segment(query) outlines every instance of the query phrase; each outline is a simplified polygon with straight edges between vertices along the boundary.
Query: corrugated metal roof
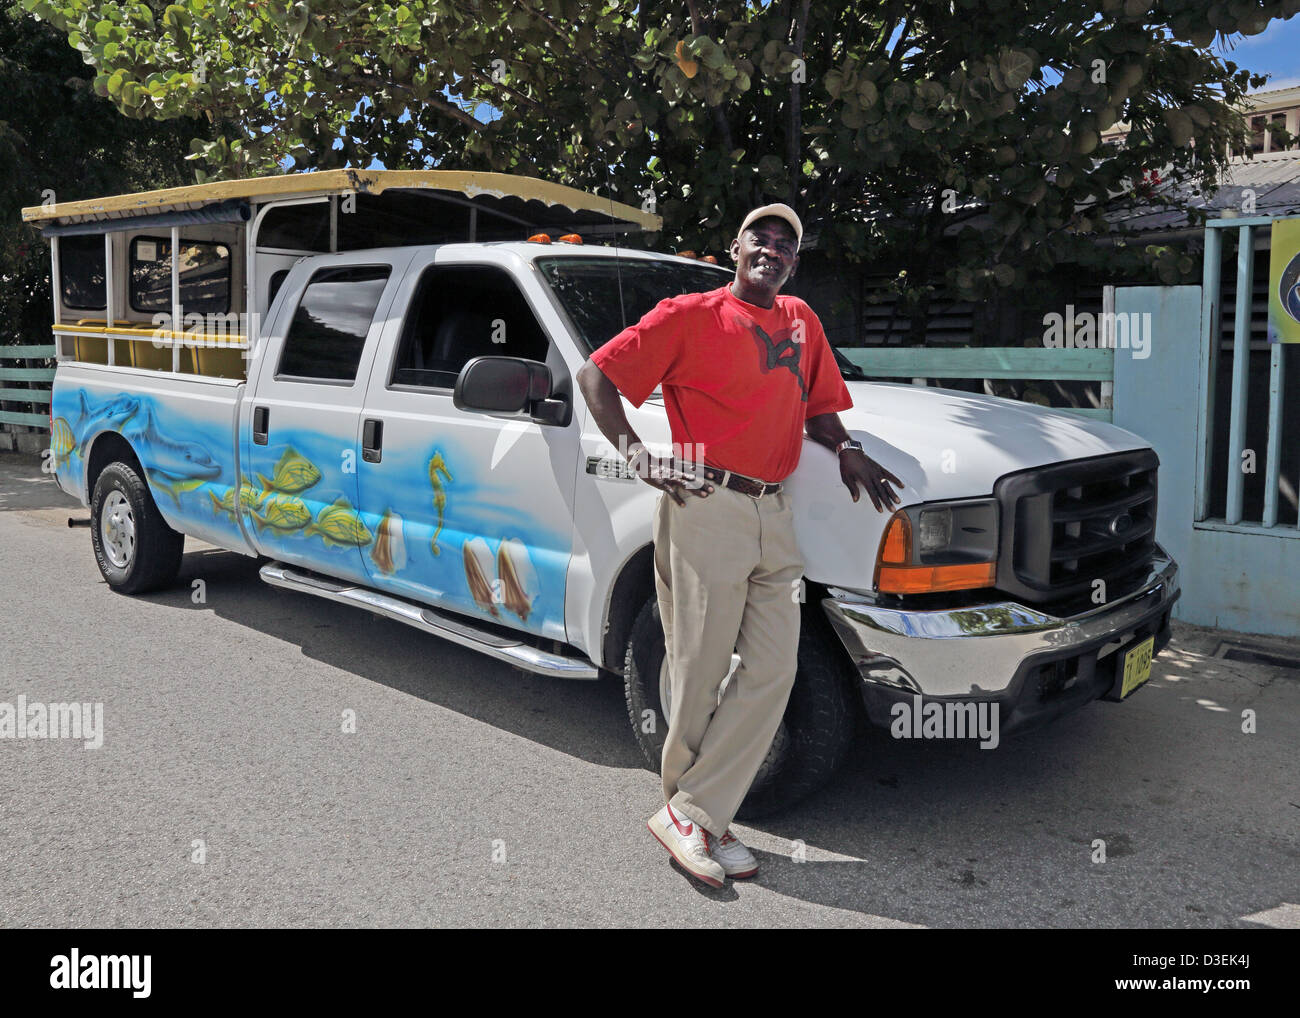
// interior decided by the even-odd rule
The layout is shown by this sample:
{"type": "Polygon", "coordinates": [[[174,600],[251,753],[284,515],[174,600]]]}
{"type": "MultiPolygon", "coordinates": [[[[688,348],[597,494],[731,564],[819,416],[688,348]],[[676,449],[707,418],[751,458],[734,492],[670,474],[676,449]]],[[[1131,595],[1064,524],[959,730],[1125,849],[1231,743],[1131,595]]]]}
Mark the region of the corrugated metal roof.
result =
{"type": "Polygon", "coordinates": [[[1159,187],[1156,193],[1175,202],[1178,207],[1142,202],[1108,212],[1104,218],[1117,229],[1140,231],[1180,229],[1190,226],[1188,209],[1205,210],[1211,214],[1231,210],[1240,214],[1250,191],[1254,192],[1255,216],[1276,216],[1300,213],[1300,151],[1258,155],[1253,159],[1234,159],[1224,174],[1222,184],[1209,199],[1193,184],[1159,187]]]}

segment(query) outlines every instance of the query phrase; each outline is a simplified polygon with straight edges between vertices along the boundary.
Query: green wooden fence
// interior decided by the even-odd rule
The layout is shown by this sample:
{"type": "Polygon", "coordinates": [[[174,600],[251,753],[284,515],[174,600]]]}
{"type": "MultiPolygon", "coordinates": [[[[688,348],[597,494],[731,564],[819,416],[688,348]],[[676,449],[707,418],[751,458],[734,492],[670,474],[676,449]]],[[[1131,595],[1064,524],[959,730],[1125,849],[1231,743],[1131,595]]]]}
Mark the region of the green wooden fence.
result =
{"type": "Polygon", "coordinates": [[[25,362],[49,360],[55,358],[55,346],[50,345],[26,345],[0,346],[0,403],[19,403],[46,410],[15,411],[0,409],[0,425],[25,425],[48,431],[49,425],[48,410],[51,400],[51,385],[56,369],[47,366],[33,367],[25,362]],[[39,387],[25,387],[9,385],[15,382],[45,384],[39,387]]]}
{"type": "MultiPolygon", "coordinates": [[[[1095,381],[1103,384],[1103,396],[1109,395],[1109,386],[1113,381],[1114,349],[1021,348],[858,348],[840,347],[839,351],[870,376],[880,378],[1052,380],[1095,381]]],[[[1112,410],[1104,406],[1095,408],[1056,408],[1082,416],[1110,422],[1112,410]]]]}
{"type": "MultiPolygon", "coordinates": [[[[1061,380],[1096,381],[1108,386],[1113,380],[1113,349],[997,348],[840,348],[841,353],[874,378],[1061,380]]],[[[53,368],[26,366],[25,361],[51,359],[56,355],[54,345],[30,345],[26,346],[0,346],[0,386],[0,400],[21,402],[34,407],[46,407],[46,411],[0,411],[0,424],[27,425],[47,430],[53,368]],[[7,386],[9,382],[46,383],[42,388],[23,388],[7,386]]],[[[1059,408],[1079,415],[1109,421],[1111,409],[1101,408],[1059,408]]]]}

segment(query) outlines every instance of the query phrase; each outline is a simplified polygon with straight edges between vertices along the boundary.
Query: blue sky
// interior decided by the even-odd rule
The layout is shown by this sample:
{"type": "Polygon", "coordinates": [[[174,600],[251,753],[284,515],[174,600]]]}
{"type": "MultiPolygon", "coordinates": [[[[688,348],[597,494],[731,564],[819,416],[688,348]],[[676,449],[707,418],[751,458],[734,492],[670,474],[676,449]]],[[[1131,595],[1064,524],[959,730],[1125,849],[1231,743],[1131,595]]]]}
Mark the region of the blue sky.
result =
{"type": "Polygon", "coordinates": [[[1256,36],[1238,37],[1231,49],[1216,42],[1214,49],[1227,59],[1253,72],[1271,74],[1270,80],[1262,91],[1300,86],[1300,15],[1285,21],[1275,21],[1262,33],[1256,36]]]}

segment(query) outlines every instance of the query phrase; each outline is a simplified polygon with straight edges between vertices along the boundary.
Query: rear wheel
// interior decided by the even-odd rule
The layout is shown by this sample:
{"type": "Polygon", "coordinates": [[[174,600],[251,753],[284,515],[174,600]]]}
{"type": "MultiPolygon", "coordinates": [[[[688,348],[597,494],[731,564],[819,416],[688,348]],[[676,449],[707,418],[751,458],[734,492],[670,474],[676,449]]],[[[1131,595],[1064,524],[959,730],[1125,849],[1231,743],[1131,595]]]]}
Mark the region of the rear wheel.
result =
{"type": "MultiPolygon", "coordinates": [[[[857,726],[857,707],[849,667],[825,640],[834,638],[826,624],[819,625],[813,611],[805,610],[799,641],[797,673],[783,720],[736,816],[743,820],[783,811],[825,784],[842,764],[852,744],[857,726]]],[[[624,677],[626,703],[634,734],[650,766],[658,773],[668,726],[669,691],[663,631],[656,597],[651,597],[636,617],[626,647],[624,677]]]]}
{"type": "Polygon", "coordinates": [[[108,585],[116,592],[128,594],[142,593],[168,586],[174,581],[182,561],[184,536],[167,525],[158,510],[146,483],[132,465],[117,460],[107,465],[97,478],[91,502],[91,533],[97,564],[108,585]]]}

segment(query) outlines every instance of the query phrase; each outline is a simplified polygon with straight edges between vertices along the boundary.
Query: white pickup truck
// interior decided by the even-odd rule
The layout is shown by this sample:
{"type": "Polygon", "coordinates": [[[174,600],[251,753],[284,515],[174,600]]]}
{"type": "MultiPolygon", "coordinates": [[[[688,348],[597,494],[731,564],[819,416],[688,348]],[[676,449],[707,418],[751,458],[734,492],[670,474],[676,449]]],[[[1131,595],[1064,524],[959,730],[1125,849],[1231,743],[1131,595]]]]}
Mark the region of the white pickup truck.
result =
{"type": "MultiPolygon", "coordinates": [[[[634,736],[656,769],[666,725],[663,643],[651,573],[654,490],[631,476],[591,422],[573,379],[592,351],[667,296],[719,287],[731,274],[699,260],[579,242],[659,225],[653,214],[529,178],[453,172],[337,171],[200,186],[24,210],[51,239],[58,362],[52,401],[50,458],[58,484],[90,507],[96,561],[112,589],[135,594],[174,582],[186,535],[264,561],[267,583],[374,611],[534,673],[579,680],[621,674],[634,736]]],[[[947,705],[996,704],[1003,735],[1102,697],[1120,700],[1148,678],[1151,654],[1167,643],[1178,568],[1154,541],[1157,457],[1139,437],[1107,424],[1011,401],[922,387],[872,383],[847,359],[840,360],[855,406],[840,417],[872,457],[905,481],[904,506],[891,517],[847,496],[833,455],[809,439],[789,483],[805,570],[799,671],[783,724],[741,810],[748,817],[786,806],[827,780],[851,746],[859,716],[888,728],[901,708],[943,713],[947,705]]],[[[669,424],[658,395],[627,416],[648,445],[670,452],[669,424]]]]}

